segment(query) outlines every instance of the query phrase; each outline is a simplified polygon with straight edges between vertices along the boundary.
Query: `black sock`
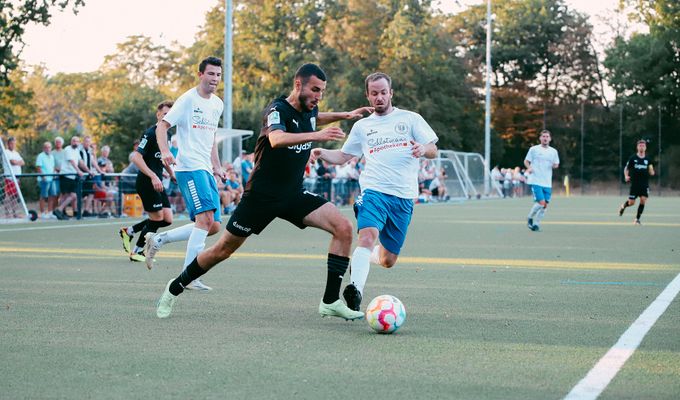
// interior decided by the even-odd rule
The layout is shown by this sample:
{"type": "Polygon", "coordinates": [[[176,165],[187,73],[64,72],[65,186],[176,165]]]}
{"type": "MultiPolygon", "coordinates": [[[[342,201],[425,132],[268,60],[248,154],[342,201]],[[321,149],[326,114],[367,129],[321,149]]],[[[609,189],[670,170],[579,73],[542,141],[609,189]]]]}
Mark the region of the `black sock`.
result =
{"type": "Polygon", "coordinates": [[[141,231],[145,228],[147,224],[150,220],[148,218],[132,226],[133,232],[133,234],[141,231]]]}
{"type": "Polygon", "coordinates": [[[644,210],[645,205],[643,204],[639,204],[637,212],[637,217],[635,217],[639,220],[644,210]]]}
{"type": "Polygon", "coordinates": [[[136,245],[140,248],[144,248],[146,241],[145,237],[146,233],[150,232],[155,233],[160,228],[165,227],[171,224],[163,220],[158,221],[150,220],[146,220],[148,221],[142,230],[140,236],[139,235],[136,245]]]}
{"type": "Polygon", "coordinates": [[[207,272],[207,271],[200,267],[197,261],[196,257],[187,267],[170,285],[169,289],[170,293],[176,296],[182,293],[184,289],[184,287],[207,272]]]}
{"type": "Polygon", "coordinates": [[[624,209],[630,206],[627,201],[623,203],[622,208],[624,208],[624,209]]]}
{"type": "Polygon", "coordinates": [[[323,301],[326,304],[330,304],[338,300],[341,285],[344,275],[348,268],[350,259],[349,258],[329,253],[327,261],[328,274],[327,275],[327,281],[323,301]]]}

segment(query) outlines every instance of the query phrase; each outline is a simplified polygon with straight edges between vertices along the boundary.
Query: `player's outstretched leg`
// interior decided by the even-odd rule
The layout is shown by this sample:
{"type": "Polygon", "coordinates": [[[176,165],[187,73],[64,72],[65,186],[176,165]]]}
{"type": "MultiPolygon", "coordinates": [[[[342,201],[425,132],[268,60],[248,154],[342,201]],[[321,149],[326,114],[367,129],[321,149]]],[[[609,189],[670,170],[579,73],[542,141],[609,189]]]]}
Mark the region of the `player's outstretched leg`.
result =
{"type": "Polygon", "coordinates": [[[324,295],[319,305],[319,313],[323,316],[333,316],[343,318],[346,320],[352,320],[364,318],[364,313],[350,309],[343,301],[339,299],[339,291],[343,277],[349,265],[349,258],[329,253],[327,261],[328,270],[326,287],[324,295]]]}
{"type": "Polygon", "coordinates": [[[157,311],[156,313],[159,318],[165,318],[169,317],[172,311],[172,308],[177,298],[184,290],[187,285],[207,272],[207,271],[199,266],[197,259],[194,259],[178,277],[168,282],[163,293],[159,299],[157,305],[157,311]]]}

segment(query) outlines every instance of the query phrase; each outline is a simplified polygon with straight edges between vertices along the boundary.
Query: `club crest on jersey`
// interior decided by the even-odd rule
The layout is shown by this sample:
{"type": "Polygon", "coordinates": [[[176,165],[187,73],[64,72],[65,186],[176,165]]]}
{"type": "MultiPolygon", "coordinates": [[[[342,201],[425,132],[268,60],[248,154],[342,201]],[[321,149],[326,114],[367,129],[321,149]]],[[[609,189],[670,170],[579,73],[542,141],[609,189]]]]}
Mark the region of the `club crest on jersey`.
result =
{"type": "Polygon", "coordinates": [[[316,130],[316,119],[315,117],[311,117],[310,119],[310,123],[312,127],[312,130],[316,130]]]}
{"type": "Polygon", "coordinates": [[[268,127],[273,125],[276,124],[280,124],[280,115],[278,111],[274,110],[268,116],[267,121],[267,125],[268,127]]]}
{"type": "Polygon", "coordinates": [[[395,126],[395,131],[397,134],[404,135],[408,134],[409,128],[408,130],[408,125],[404,122],[398,122],[395,126]]]}

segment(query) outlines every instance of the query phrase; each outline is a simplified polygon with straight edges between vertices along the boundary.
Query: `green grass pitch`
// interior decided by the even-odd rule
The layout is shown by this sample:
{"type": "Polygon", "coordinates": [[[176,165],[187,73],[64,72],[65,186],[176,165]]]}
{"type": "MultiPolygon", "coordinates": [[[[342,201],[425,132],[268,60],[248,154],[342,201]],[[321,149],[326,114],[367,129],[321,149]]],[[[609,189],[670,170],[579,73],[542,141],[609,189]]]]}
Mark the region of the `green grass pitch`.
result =
{"type": "MultiPolygon", "coordinates": [[[[325,282],[328,233],[312,229],[300,230],[283,221],[276,221],[260,236],[252,236],[233,258],[216,267],[202,279],[215,289],[209,294],[185,293],[178,299],[172,317],[161,321],[155,317],[155,302],[167,281],[180,271],[185,243],[168,245],[159,253],[157,267],[149,272],[142,263],[130,263],[122,250],[116,229],[129,221],[96,220],[78,223],[40,223],[0,226],[0,399],[373,399],[562,399],[680,271],[680,199],[651,197],[640,226],[633,226],[634,206],[620,219],[616,211],[624,197],[556,197],[547,212],[542,232],[530,232],[525,225],[530,199],[479,201],[441,205],[417,205],[400,261],[390,270],[372,266],[363,304],[379,294],[395,294],[407,308],[406,324],[394,335],[374,335],[365,322],[321,318],[316,311],[325,282]]],[[[601,399],[680,399],[680,300],[676,297],[602,395],[601,399]]]]}

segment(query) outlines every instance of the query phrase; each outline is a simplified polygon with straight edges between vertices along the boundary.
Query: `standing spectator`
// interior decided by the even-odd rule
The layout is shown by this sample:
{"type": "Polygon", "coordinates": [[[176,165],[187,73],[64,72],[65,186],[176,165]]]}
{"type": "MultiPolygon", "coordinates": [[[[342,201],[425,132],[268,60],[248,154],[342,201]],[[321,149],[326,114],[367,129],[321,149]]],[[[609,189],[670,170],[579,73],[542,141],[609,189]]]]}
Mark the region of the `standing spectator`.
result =
{"type": "Polygon", "coordinates": [[[317,193],[322,195],[326,200],[331,200],[331,182],[335,175],[335,169],[326,162],[319,159],[318,164],[316,171],[317,175],[317,193]]]}
{"type": "Polygon", "coordinates": [[[22,157],[16,149],[16,141],[14,137],[9,137],[7,142],[6,155],[9,162],[12,170],[15,176],[20,175],[22,171],[22,167],[25,163],[22,157]]]}
{"type": "Polygon", "coordinates": [[[512,182],[513,176],[512,169],[510,168],[506,168],[504,169],[503,170],[503,189],[504,197],[512,197],[513,192],[512,191],[512,182]]]}
{"type": "Polygon", "coordinates": [[[531,147],[526,156],[524,162],[527,169],[528,178],[528,182],[531,186],[535,202],[528,215],[527,225],[530,230],[535,231],[540,231],[539,224],[543,217],[551,198],[552,176],[552,170],[559,167],[559,158],[557,150],[550,146],[551,138],[551,133],[547,130],[543,130],[539,136],[540,144],[531,147]]]}
{"type": "Polygon", "coordinates": [[[71,204],[75,214],[77,207],[77,189],[78,179],[84,175],[79,166],[82,162],[79,151],[80,139],[77,135],[71,138],[71,144],[65,150],[65,160],[62,166],[60,181],[60,190],[63,195],[57,208],[54,209],[53,213],[59,220],[68,219],[68,217],[65,213],[65,208],[71,204]]]}
{"type": "Polygon", "coordinates": [[[242,158],[241,165],[241,171],[242,183],[244,187],[247,183],[253,168],[253,153],[248,154],[244,154],[242,158]]]}
{"type": "MultiPolygon", "coordinates": [[[[57,218],[52,214],[56,204],[57,194],[54,177],[52,176],[44,176],[38,177],[38,181],[40,190],[40,197],[39,201],[40,213],[41,218],[45,219],[53,217],[57,218]]],[[[37,156],[35,165],[38,173],[43,174],[53,174],[55,170],[55,162],[54,157],[51,153],[52,147],[51,142],[47,141],[43,145],[43,151],[37,156]]]]}
{"type": "MultiPolygon", "coordinates": [[[[21,167],[25,164],[23,159],[20,154],[16,150],[16,141],[14,137],[9,137],[7,143],[6,154],[7,160],[8,160],[12,171],[15,176],[20,175],[22,171],[21,167]]],[[[9,177],[5,177],[5,192],[9,199],[9,200],[18,204],[18,199],[16,195],[18,194],[18,188],[15,183],[16,182],[9,177]]],[[[17,208],[15,204],[11,204],[10,210],[16,210],[17,208]]],[[[20,178],[16,178],[17,184],[20,178]]]]}
{"type": "Polygon", "coordinates": [[[95,178],[98,174],[96,168],[96,156],[94,153],[93,145],[91,136],[84,136],[80,150],[80,154],[82,161],[81,170],[87,174],[86,178],[83,184],[83,189],[82,193],[83,197],[83,210],[82,215],[86,217],[95,215],[94,210],[94,206],[95,178]]]}
{"type": "MultiPolygon", "coordinates": [[[[57,136],[54,141],[55,143],[54,148],[51,153],[55,161],[54,165],[55,169],[55,173],[61,173],[63,165],[65,161],[65,152],[63,147],[64,143],[64,138],[57,136]]],[[[56,197],[55,208],[59,200],[59,196],[61,192],[60,187],[60,181],[59,177],[55,177],[53,181],[53,185],[57,193],[57,199],[56,197]]]]}
{"type": "Polygon", "coordinates": [[[110,148],[107,144],[101,148],[101,156],[97,158],[97,164],[102,173],[114,173],[114,168],[112,163],[109,158],[110,154],[110,148]]]}

